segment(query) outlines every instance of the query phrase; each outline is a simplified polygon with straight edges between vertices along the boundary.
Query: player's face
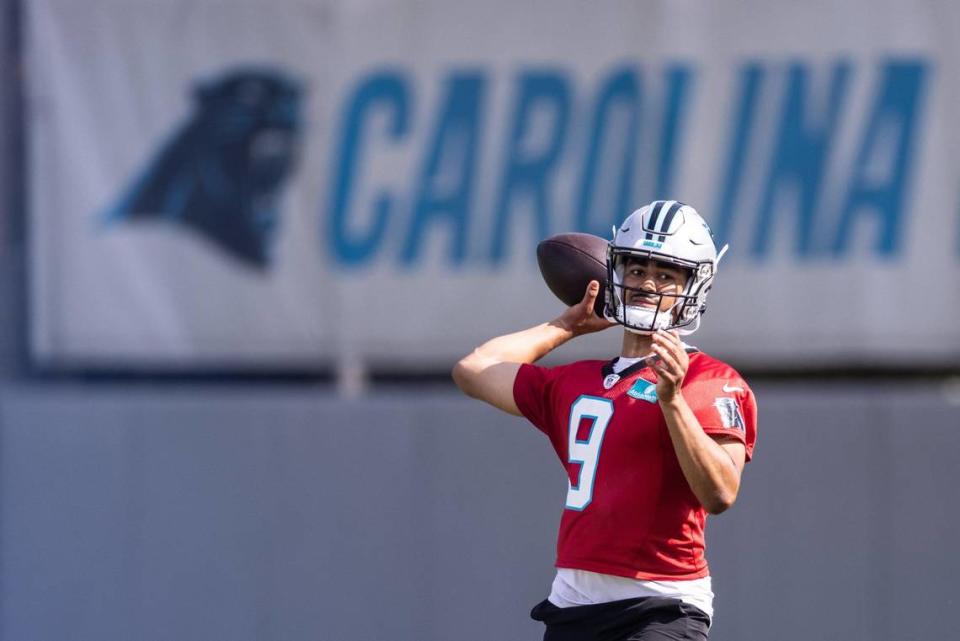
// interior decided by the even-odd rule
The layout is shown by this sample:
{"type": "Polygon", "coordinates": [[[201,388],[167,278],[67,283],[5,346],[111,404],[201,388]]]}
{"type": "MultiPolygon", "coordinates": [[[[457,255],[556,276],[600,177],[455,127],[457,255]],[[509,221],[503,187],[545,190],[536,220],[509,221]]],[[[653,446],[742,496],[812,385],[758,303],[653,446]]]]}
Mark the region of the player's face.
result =
{"type": "Polygon", "coordinates": [[[666,311],[672,308],[677,301],[676,297],[669,294],[678,294],[682,292],[685,286],[687,278],[687,272],[681,268],[647,259],[628,259],[625,265],[623,277],[623,284],[628,288],[634,288],[625,290],[626,306],[651,307],[656,307],[658,296],[647,296],[644,292],[664,294],[659,303],[659,311],[666,311]]]}

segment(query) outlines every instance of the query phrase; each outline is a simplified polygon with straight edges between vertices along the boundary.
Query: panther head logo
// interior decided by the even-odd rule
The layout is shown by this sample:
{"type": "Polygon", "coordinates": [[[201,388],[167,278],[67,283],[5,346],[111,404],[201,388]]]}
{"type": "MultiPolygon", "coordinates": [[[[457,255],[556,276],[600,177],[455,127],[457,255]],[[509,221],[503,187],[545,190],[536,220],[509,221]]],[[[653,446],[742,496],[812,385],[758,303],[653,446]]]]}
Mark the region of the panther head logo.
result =
{"type": "Polygon", "coordinates": [[[240,261],[259,269],[265,269],[270,262],[272,242],[278,223],[278,201],[281,188],[293,171],[298,153],[302,88],[298,83],[274,70],[245,68],[233,70],[197,86],[194,93],[195,108],[187,120],[171,137],[123,196],[105,215],[108,221],[161,219],[186,225],[240,261]]]}

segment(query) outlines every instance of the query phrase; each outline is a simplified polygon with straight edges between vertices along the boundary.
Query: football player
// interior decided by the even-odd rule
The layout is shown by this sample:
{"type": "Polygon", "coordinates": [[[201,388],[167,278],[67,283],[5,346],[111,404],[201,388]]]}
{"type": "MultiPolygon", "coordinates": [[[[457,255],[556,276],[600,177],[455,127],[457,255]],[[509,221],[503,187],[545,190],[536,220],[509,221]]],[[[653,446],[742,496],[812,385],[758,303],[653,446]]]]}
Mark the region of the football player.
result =
{"type": "Polygon", "coordinates": [[[548,598],[535,606],[530,616],[546,624],[544,641],[706,639],[713,614],[711,579],[705,555],[704,530],[706,515],[725,512],[737,499],[744,463],[751,458],[756,436],[756,403],[749,386],[733,368],[684,343],[680,337],[698,329],[722,251],[718,254],[709,228],[694,208],[676,201],[657,201],[632,213],[615,233],[607,252],[608,281],[605,292],[605,319],[593,313],[600,283],[591,281],[582,300],[551,322],[490,340],[459,361],[452,374],[461,391],[512,414],[525,417],[548,437],[568,475],[568,489],[557,542],[556,575],[548,598]],[[616,324],[624,327],[621,355],[609,361],[587,360],[548,369],[533,363],[566,341],[616,324]]]}

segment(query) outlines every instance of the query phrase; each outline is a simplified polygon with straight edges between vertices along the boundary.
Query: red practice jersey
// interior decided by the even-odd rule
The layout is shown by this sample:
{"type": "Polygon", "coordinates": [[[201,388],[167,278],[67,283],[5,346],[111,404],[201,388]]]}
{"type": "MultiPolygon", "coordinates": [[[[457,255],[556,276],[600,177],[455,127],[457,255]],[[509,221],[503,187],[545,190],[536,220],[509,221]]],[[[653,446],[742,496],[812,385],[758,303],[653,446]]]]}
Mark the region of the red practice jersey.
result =
{"type": "MultiPolygon", "coordinates": [[[[523,364],[514,382],[514,397],[520,412],[549,438],[570,479],[567,498],[559,530],[556,566],[646,580],[679,580],[700,578],[710,574],[703,549],[706,513],[684,478],[655,392],[656,373],[641,362],[615,375],[610,361],[581,361],[553,368],[523,364]]],[[[707,434],[729,436],[744,442],[747,460],[751,460],[756,436],[756,403],[752,392],[735,369],[703,353],[693,351],[681,392],[707,434]]]]}

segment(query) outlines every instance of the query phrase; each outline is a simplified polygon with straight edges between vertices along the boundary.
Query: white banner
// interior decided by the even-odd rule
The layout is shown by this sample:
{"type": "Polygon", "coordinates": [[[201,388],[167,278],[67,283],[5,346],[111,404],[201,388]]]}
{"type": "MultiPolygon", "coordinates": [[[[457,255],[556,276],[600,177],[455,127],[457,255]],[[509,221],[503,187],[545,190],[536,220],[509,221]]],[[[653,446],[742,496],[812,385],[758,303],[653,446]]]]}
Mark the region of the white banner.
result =
{"type": "MultiPolygon", "coordinates": [[[[950,364],[960,356],[960,210],[955,112],[960,102],[960,45],[944,25],[960,21],[960,6],[950,1],[849,2],[825,11],[803,2],[514,2],[247,0],[165,3],[146,0],[36,0],[28,4],[32,349],[36,361],[55,366],[313,367],[337,359],[362,359],[376,366],[442,367],[487,336],[549,320],[562,309],[541,281],[533,254],[538,239],[578,229],[604,235],[631,210],[655,198],[675,198],[696,206],[731,249],[720,271],[696,345],[739,364],[782,368],[812,364],[950,364]]],[[[616,353],[620,340],[615,330],[565,347],[564,357],[616,353]]]]}

